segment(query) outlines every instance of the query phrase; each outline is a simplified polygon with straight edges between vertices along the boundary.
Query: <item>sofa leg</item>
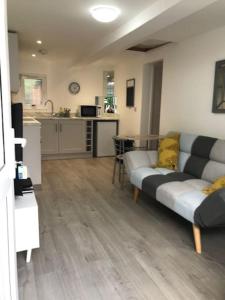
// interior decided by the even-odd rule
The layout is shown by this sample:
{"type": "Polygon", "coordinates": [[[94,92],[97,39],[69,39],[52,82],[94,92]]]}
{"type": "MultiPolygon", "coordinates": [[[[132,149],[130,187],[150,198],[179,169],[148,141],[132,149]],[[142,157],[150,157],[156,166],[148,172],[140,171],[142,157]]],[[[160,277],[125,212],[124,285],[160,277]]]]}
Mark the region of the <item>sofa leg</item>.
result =
{"type": "Polygon", "coordinates": [[[137,202],[138,200],[139,195],[140,191],[140,189],[135,186],[134,187],[134,201],[137,202]]]}
{"type": "Polygon", "coordinates": [[[201,254],[202,250],[201,243],[201,234],[200,227],[196,226],[198,225],[193,224],[193,232],[195,244],[195,248],[197,253],[200,254],[201,254]]]}

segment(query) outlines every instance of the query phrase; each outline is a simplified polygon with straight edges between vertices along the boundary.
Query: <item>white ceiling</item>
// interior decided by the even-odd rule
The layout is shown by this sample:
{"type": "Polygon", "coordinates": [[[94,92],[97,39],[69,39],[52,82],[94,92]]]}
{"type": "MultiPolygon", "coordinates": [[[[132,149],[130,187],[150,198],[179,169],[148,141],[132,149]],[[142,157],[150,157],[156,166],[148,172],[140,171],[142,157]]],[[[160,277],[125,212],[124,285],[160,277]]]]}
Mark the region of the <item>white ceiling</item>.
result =
{"type": "Polygon", "coordinates": [[[51,60],[58,59],[66,59],[76,63],[83,60],[93,61],[113,54],[115,55],[136,44],[142,43],[147,40],[154,39],[176,42],[194,35],[225,25],[225,0],[105,0],[100,2],[95,0],[8,0],[8,17],[9,29],[19,32],[20,47],[21,51],[24,55],[29,56],[40,48],[35,42],[38,38],[43,41],[42,47],[47,49],[48,53],[46,57],[51,60]],[[117,6],[121,9],[122,13],[118,20],[111,23],[97,23],[90,15],[89,8],[102,3],[117,6]]]}
{"type": "Polygon", "coordinates": [[[106,0],[102,1],[90,0],[26,0],[8,0],[8,24],[9,30],[13,30],[19,32],[20,47],[23,52],[30,54],[39,48],[34,42],[39,39],[43,41],[42,47],[48,49],[48,55],[51,59],[58,58],[71,58],[75,59],[86,51],[88,52],[94,44],[98,43],[102,38],[118,28],[135,16],[156,0],[106,0]],[[89,12],[90,7],[101,3],[118,6],[121,10],[121,14],[118,20],[111,23],[105,24],[97,22],[92,18],[89,12]]]}
{"type": "Polygon", "coordinates": [[[152,35],[152,38],[156,38],[161,40],[168,40],[176,42],[183,40],[192,36],[206,32],[225,25],[225,0],[219,0],[214,3],[195,13],[185,18],[180,21],[173,24],[152,35]]]}

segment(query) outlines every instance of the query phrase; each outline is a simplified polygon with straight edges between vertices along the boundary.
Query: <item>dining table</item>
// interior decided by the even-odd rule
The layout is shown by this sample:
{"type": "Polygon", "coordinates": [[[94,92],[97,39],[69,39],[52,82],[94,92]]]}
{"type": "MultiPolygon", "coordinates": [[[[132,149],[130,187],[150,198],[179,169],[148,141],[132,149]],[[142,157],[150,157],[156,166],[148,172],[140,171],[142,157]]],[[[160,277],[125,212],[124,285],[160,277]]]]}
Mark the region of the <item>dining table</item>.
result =
{"type": "Polygon", "coordinates": [[[137,148],[145,150],[149,149],[151,142],[155,141],[159,141],[159,140],[164,138],[165,137],[164,135],[152,134],[143,135],[141,134],[130,134],[132,135],[126,134],[122,134],[124,135],[117,135],[116,138],[117,140],[126,141],[126,140],[129,141],[139,142],[139,144],[143,144],[145,141],[145,146],[134,147],[137,148]]]}

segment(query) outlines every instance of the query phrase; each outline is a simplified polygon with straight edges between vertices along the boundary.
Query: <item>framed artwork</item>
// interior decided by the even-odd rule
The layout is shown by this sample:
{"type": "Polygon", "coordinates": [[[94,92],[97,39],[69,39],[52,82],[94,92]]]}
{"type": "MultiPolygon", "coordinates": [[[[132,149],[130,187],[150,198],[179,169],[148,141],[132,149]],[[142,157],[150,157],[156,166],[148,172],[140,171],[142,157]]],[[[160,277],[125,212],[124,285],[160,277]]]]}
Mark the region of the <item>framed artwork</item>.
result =
{"type": "Polygon", "coordinates": [[[130,79],[126,81],[126,106],[129,107],[134,107],[135,99],[135,79],[130,79]]]}
{"type": "Polygon", "coordinates": [[[215,67],[214,89],[213,95],[213,99],[212,112],[215,113],[225,113],[225,60],[220,60],[222,61],[217,61],[215,67]]]}

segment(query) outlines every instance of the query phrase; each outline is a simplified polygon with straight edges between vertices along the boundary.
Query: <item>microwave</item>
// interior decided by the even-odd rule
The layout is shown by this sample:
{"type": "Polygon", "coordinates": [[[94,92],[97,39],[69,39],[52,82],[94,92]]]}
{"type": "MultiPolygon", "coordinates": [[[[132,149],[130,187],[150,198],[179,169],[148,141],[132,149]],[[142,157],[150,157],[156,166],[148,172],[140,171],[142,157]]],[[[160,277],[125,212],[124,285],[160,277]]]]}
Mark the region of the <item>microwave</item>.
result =
{"type": "Polygon", "coordinates": [[[100,117],[101,113],[101,106],[95,105],[81,105],[80,108],[80,116],[83,117],[100,117]]]}

